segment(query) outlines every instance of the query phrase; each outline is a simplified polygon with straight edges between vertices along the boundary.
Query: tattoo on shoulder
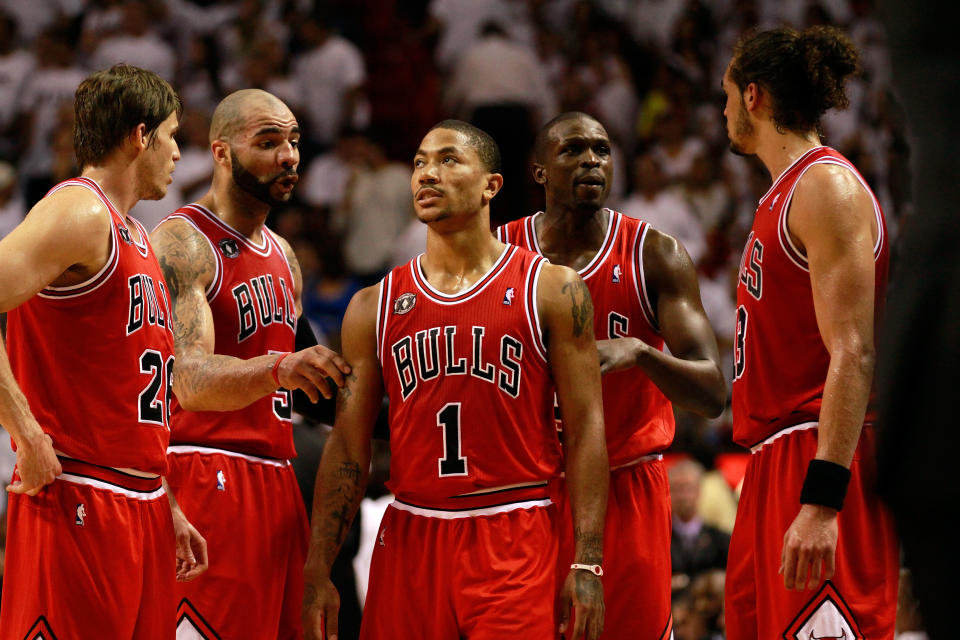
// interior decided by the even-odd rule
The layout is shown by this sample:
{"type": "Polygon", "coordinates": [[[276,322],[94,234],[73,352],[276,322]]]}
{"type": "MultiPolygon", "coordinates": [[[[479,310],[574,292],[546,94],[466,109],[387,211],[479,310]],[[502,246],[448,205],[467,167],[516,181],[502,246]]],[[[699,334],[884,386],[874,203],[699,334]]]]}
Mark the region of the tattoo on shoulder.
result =
{"type": "Polygon", "coordinates": [[[592,330],[593,310],[592,301],[588,290],[585,284],[581,279],[577,281],[564,283],[561,290],[564,293],[569,295],[571,300],[571,310],[573,322],[573,332],[575,337],[580,337],[588,330],[592,330]]]}

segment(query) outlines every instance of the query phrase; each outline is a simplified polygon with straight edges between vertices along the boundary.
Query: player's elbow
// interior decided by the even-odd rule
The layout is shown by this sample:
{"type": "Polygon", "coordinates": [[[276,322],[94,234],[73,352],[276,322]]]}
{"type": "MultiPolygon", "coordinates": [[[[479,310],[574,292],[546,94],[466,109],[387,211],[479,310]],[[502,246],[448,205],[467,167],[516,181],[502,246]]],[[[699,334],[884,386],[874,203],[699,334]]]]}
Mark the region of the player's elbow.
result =
{"type": "Polygon", "coordinates": [[[725,410],[728,395],[726,385],[719,367],[715,367],[709,387],[704,395],[703,412],[703,416],[709,418],[716,418],[725,410]]]}

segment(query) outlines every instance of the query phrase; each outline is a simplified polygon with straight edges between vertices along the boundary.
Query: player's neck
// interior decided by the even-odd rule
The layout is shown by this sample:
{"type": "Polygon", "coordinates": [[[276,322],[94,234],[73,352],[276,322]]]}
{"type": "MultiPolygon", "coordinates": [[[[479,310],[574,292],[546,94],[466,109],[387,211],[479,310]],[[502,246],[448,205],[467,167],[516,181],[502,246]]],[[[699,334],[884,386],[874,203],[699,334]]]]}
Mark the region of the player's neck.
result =
{"type": "Polygon", "coordinates": [[[461,230],[442,234],[428,228],[426,250],[421,260],[421,265],[430,284],[443,293],[452,294],[468,289],[488,272],[503,253],[504,246],[487,230],[475,227],[471,227],[461,230]]]}
{"type": "Polygon", "coordinates": [[[543,215],[537,217],[536,226],[537,242],[542,252],[554,263],[574,267],[577,262],[585,256],[591,258],[600,248],[606,236],[610,217],[609,211],[604,208],[587,210],[556,206],[548,202],[543,215]]]}
{"type": "Polygon", "coordinates": [[[93,180],[101,189],[120,214],[126,216],[129,211],[139,200],[139,195],[136,190],[135,173],[132,165],[128,165],[118,168],[108,163],[102,166],[87,167],[81,172],[81,176],[93,180]]]}
{"type": "Polygon", "coordinates": [[[759,137],[756,153],[771,175],[771,179],[775,180],[798,159],[812,149],[822,145],[818,135],[814,130],[801,135],[793,132],[777,133],[772,126],[764,134],[759,137]]]}
{"type": "Polygon", "coordinates": [[[229,193],[225,193],[223,189],[212,189],[197,202],[215,214],[229,226],[253,242],[258,243],[262,241],[262,230],[270,210],[269,206],[257,201],[251,207],[249,202],[240,202],[229,193]]]}

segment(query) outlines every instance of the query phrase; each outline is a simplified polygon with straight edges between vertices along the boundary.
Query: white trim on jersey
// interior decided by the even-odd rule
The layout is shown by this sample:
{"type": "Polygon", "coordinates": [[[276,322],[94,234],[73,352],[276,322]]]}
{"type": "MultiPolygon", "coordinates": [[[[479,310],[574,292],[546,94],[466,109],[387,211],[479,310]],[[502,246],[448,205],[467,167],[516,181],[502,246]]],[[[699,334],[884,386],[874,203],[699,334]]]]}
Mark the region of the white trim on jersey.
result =
{"type": "Polygon", "coordinates": [[[144,501],[148,501],[156,499],[165,495],[166,491],[163,487],[151,492],[140,492],[128,489],[105,481],[76,475],[68,473],[62,473],[55,478],[58,480],[110,491],[122,495],[126,497],[144,501]]]}
{"type": "Polygon", "coordinates": [[[217,448],[189,445],[172,445],[167,447],[167,454],[189,454],[214,455],[218,454],[231,457],[242,459],[248,462],[283,468],[290,466],[289,460],[281,460],[270,458],[266,458],[217,448]]]}
{"type": "Polygon", "coordinates": [[[389,507],[408,512],[415,515],[448,520],[495,515],[521,509],[543,508],[553,504],[549,498],[544,499],[523,501],[488,507],[458,511],[435,509],[420,507],[404,503],[398,500],[390,503],[389,507]]]}
{"type": "Polygon", "coordinates": [[[468,301],[481,293],[497,279],[491,275],[507,265],[506,264],[516,253],[514,245],[506,245],[503,251],[489,270],[472,285],[464,291],[451,294],[447,294],[438,290],[431,285],[422,269],[421,260],[425,254],[421,254],[410,262],[411,277],[413,278],[414,286],[434,302],[444,305],[453,305],[468,301]]]}
{"type": "Polygon", "coordinates": [[[643,258],[643,253],[645,241],[650,227],[649,223],[642,222],[638,229],[638,236],[635,240],[633,255],[633,259],[636,267],[635,286],[635,292],[639,300],[644,317],[650,327],[659,335],[659,329],[656,322],[656,315],[649,301],[649,294],[646,282],[643,258]]]}
{"type": "Polygon", "coordinates": [[[751,454],[754,454],[758,452],[765,446],[770,444],[779,438],[794,432],[818,428],[818,422],[807,422],[787,427],[771,435],[762,441],[750,447],[751,454]]]}
{"type": "Polygon", "coordinates": [[[222,258],[217,248],[209,238],[190,217],[182,213],[174,212],[163,219],[157,226],[157,228],[167,220],[176,218],[184,221],[195,229],[199,235],[205,239],[209,246],[215,258],[216,266],[216,271],[212,279],[205,292],[206,298],[209,302],[213,300],[219,292],[222,282],[223,271],[222,258]]]}
{"type": "Polygon", "coordinates": [[[622,224],[622,214],[607,208],[605,210],[609,213],[606,232],[601,246],[588,264],[583,268],[578,270],[578,274],[585,280],[592,276],[603,265],[611,251],[616,237],[622,224]]]}
{"type": "Polygon", "coordinates": [[[824,145],[820,145],[808,151],[798,158],[783,170],[764,195],[758,200],[758,206],[773,193],[786,174],[810,155],[827,147],[824,145]]]}
{"type": "Polygon", "coordinates": [[[547,354],[546,343],[543,336],[537,305],[537,295],[540,275],[543,267],[547,262],[545,258],[540,258],[532,263],[525,278],[525,294],[530,293],[525,298],[525,313],[535,350],[543,361],[547,363],[547,354]]]}
{"type": "Polygon", "coordinates": [[[376,326],[377,356],[382,366],[385,361],[383,350],[385,341],[385,335],[387,324],[389,306],[389,298],[392,286],[392,281],[393,271],[380,281],[379,285],[377,311],[376,326]]]}
{"type": "Polygon", "coordinates": [[[136,226],[142,242],[138,242],[131,237],[131,243],[135,246],[142,257],[147,258],[149,254],[148,234],[144,226],[140,222],[140,221],[134,218],[129,218],[136,226]]]}
{"type": "Polygon", "coordinates": [[[196,203],[192,203],[181,207],[197,211],[209,219],[227,233],[233,236],[258,255],[262,257],[267,257],[271,254],[272,246],[265,236],[263,239],[262,245],[258,245],[243,234],[229,225],[214,213],[208,209],[196,203]]]}

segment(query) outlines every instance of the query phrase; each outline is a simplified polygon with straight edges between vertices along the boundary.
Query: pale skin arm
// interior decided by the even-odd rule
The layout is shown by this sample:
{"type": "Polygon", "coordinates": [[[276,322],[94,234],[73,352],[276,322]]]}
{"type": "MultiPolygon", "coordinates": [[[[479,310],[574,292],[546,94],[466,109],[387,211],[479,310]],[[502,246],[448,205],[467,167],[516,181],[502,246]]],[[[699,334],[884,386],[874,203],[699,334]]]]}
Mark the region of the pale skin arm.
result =
{"type": "MultiPolygon", "coordinates": [[[[574,562],[584,564],[602,564],[604,520],[608,493],[609,471],[602,414],[600,374],[593,329],[593,305],[586,286],[576,272],[566,267],[544,265],[537,294],[537,303],[548,346],[548,358],[564,423],[565,474],[571,502],[575,547],[574,562]]],[[[566,633],[571,605],[575,608],[575,625],[569,637],[577,640],[598,638],[604,626],[603,588],[600,578],[584,570],[570,570],[563,587],[560,603],[560,633],[566,633]]]]}
{"type": "Polygon", "coordinates": [[[683,246],[670,236],[651,229],[644,245],[643,257],[646,277],[654,298],[653,302],[661,334],[670,350],[669,354],[654,348],[637,338],[631,337],[598,341],[602,373],[636,367],[640,368],[674,405],[706,417],[715,417],[722,412],[726,398],[726,387],[720,367],[716,337],[702,306],[695,267],[683,246]]]}
{"type": "MultiPolygon", "coordinates": [[[[50,284],[61,286],[82,282],[92,276],[105,264],[110,252],[110,220],[108,212],[94,195],[82,187],[68,187],[40,201],[11,233],[0,241],[0,312],[6,312],[22,304],[50,284]]],[[[54,480],[62,471],[55,454],[52,440],[37,422],[12,372],[4,342],[0,340],[0,422],[11,435],[17,446],[17,466],[20,479],[6,488],[9,492],[35,495],[54,480]]]]}
{"type": "Polygon", "coordinates": [[[191,581],[206,571],[209,566],[206,541],[193,525],[189,522],[178,503],[165,478],[163,484],[171,507],[176,549],[176,581],[186,582],[191,581]]]}
{"type": "MultiPolygon", "coordinates": [[[[151,240],[167,283],[173,309],[176,364],[174,370],[173,387],[181,406],[190,411],[226,411],[240,409],[278,390],[271,371],[281,355],[269,354],[244,360],[230,356],[214,353],[215,330],[213,317],[205,292],[214,277],[216,262],[210,246],[199,232],[184,220],[172,219],[163,223],[153,232],[151,240]]],[[[316,403],[320,395],[329,398],[334,391],[326,378],[330,377],[336,386],[341,386],[350,368],[339,355],[325,347],[317,345],[292,354],[282,360],[277,372],[281,387],[292,390],[301,389],[316,403]]],[[[302,281],[296,259],[288,245],[283,244],[294,276],[294,294],[299,316],[302,281]]]]}
{"type": "MultiPolygon", "coordinates": [[[[821,337],[830,355],[830,360],[819,419],[816,458],[850,467],[859,439],[869,398],[875,361],[874,338],[875,273],[873,249],[878,232],[871,198],[848,169],[819,165],[810,169],[798,185],[789,214],[789,231],[802,246],[808,259],[815,312],[821,337]]],[[[835,556],[838,534],[838,512],[828,507],[804,504],[784,536],[781,570],[786,589],[816,588],[821,579],[831,579],[835,571],[835,556]]]]}
{"type": "Polygon", "coordinates": [[[306,640],[336,640],[338,632],[339,595],[330,580],[331,567],[341,547],[365,493],[370,465],[372,433],[383,395],[382,375],[376,351],[376,318],[378,287],[374,286],[362,290],[353,297],[346,312],[342,327],[343,354],[354,365],[346,383],[338,392],[334,427],[326,442],[316,478],[311,523],[311,538],[304,570],[305,585],[302,615],[306,640]]]}

